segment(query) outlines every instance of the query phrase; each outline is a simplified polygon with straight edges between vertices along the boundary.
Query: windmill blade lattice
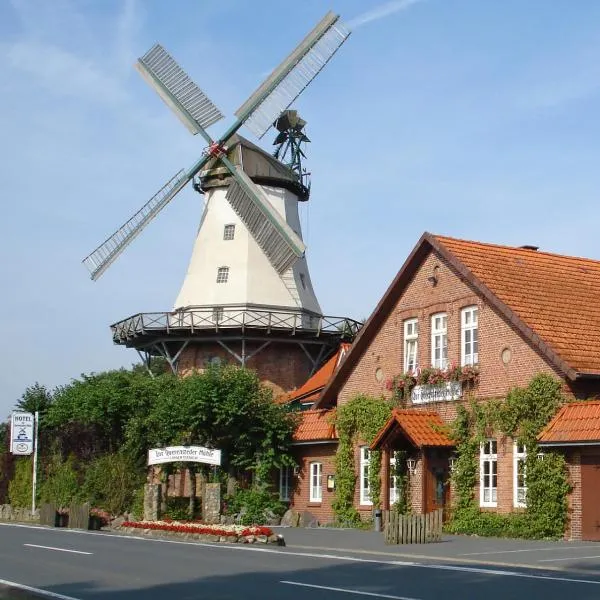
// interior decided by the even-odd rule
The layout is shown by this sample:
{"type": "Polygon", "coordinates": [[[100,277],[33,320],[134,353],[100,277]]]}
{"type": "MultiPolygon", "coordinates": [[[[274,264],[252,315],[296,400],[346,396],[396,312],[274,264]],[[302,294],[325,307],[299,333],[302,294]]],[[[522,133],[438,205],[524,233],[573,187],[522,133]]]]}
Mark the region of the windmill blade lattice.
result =
{"type": "Polygon", "coordinates": [[[323,68],[351,33],[339,21],[339,16],[329,12],[294,50],[271,74],[241,107],[235,113],[258,138],[262,138],[280,114],[288,108],[323,68]]]}
{"type": "Polygon", "coordinates": [[[189,77],[161,45],[155,44],[135,65],[144,78],[181,120],[188,129],[194,134],[200,133],[211,125],[223,118],[222,114],[204,93],[189,77]]]}
{"type": "Polygon", "coordinates": [[[82,261],[89,271],[92,280],[96,280],[112,263],[129,244],[156,215],[161,211],[190,180],[189,174],[182,169],[172,178],[139,210],[122,226],[104,242],[82,261]]]}

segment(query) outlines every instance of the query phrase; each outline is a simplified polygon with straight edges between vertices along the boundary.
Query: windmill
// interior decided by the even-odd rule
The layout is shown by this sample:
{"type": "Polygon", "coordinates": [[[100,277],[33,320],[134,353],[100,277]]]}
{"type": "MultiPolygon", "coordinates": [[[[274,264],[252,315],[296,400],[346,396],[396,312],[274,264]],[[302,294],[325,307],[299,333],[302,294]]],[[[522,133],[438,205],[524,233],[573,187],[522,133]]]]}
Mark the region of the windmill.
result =
{"type": "Polygon", "coordinates": [[[236,133],[243,125],[260,139],[323,68],[351,33],[340,23],[339,16],[329,12],[235,112],[236,120],[219,138],[213,139],[206,130],[224,117],[209,98],[189,77],[161,45],[157,44],[138,60],[136,68],[193,135],[201,135],[207,145],[201,156],[189,169],[179,171],[131,218],[83,260],[93,280],[98,279],[160,211],[189,183],[207,197],[189,268],[173,312],[164,313],[141,313],[112,325],[113,341],[134,348],[147,360],[154,355],[164,355],[174,371],[179,371],[186,352],[202,347],[204,357],[219,359],[226,355],[243,365],[268,347],[280,354],[282,340],[293,341],[308,358],[311,372],[339,340],[359,328],[354,321],[323,316],[310,283],[297,211],[297,200],[308,200],[308,190],[303,183],[303,174],[280,163],[236,133]],[[218,286],[230,282],[230,266],[217,266],[216,278],[212,278],[214,270],[206,264],[220,252],[227,254],[238,267],[236,285],[218,286]],[[217,250],[217,232],[223,230],[222,240],[236,242],[225,249],[217,250]],[[222,224],[224,213],[230,222],[222,224]]]}

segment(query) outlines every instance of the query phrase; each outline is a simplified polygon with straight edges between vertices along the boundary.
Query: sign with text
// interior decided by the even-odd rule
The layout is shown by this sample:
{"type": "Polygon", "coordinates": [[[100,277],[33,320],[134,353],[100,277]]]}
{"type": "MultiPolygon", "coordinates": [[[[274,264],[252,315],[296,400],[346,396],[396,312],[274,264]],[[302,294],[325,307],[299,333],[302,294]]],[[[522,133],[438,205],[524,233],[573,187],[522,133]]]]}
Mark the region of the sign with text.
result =
{"type": "Polygon", "coordinates": [[[453,381],[437,384],[432,384],[418,385],[413,388],[411,392],[411,399],[413,404],[423,404],[431,402],[439,402],[457,400],[462,396],[462,387],[461,382],[453,381]]]}
{"type": "Polygon", "coordinates": [[[152,449],[148,450],[148,465],[153,465],[174,462],[197,462],[207,464],[220,466],[221,462],[221,450],[207,448],[199,446],[175,446],[171,447],[152,449]]]}
{"type": "Polygon", "coordinates": [[[10,445],[11,453],[15,455],[29,455],[33,453],[34,437],[34,416],[32,413],[20,412],[13,412],[11,416],[11,441],[10,445]]]}

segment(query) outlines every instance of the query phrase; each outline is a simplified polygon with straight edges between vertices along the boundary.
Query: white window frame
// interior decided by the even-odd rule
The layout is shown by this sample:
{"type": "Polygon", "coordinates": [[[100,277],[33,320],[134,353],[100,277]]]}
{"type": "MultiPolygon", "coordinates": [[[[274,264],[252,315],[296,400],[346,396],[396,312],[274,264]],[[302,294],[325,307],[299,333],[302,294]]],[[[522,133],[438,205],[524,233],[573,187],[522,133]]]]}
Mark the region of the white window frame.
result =
{"type": "Polygon", "coordinates": [[[480,474],[479,472],[480,504],[481,507],[497,507],[498,479],[497,440],[491,438],[481,443],[480,450],[480,474]],[[485,473],[486,465],[488,473],[485,473]],[[494,487],[494,477],[496,485],[494,487]]]}
{"type": "Polygon", "coordinates": [[[447,313],[436,313],[431,316],[431,363],[434,368],[446,369],[448,365],[447,329],[447,313]],[[436,357],[436,351],[439,350],[439,358],[436,357]]]}
{"type": "Polygon", "coordinates": [[[312,503],[318,503],[322,502],[322,463],[318,462],[311,462],[309,466],[309,474],[310,478],[309,485],[309,501],[312,503]]]}
{"type": "Polygon", "coordinates": [[[404,321],[404,372],[416,372],[418,368],[418,319],[414,318],[404,321]]]}
{"type": "Polygon", "coordinates": [[[290,502],[290,494],[292,479],[292,468],[288,466],[280,467],[279,480],[279,497],[280,501],[286,502],[290,502]]]}
{"type": "Polygon", "coordinates": [[[513,447],[513,506],[519,508],[525,508],[526,506],[527,483],[526,474],[526,468],[527,450],[525,446],[515,441],[513,447]],[[523,485],[519,487],[519,463],[522,463],[523,467],[523,485]],[[519,500],[519,490],[523,491],[524,500],[519,500]]]}
{"type": "Polygon", "coordinates": [[[229,241],[234,240],[235,236],[235,231],[236,227],[235,224],[226,224],[224,225],[223,236],[223,240],[225,241],[229,241]]]}
{"type": "Polygon", "coordinates": [[[461,310],[461,366],[478,364],[478,306],[470,306],[461,310]]]}
{"type": "Polygon", "coordinates": [[[217,283],[227,283],[228,281],[229,271],[229,267],[227,266],[218,267],[216,282],[217,283]]]}
{"type": "Polygon", "coordinates": [[[389,470],[390,475],[389,484],[389,501],[390,507],[397,502],[399,498],[398,489],[398,477],[396,474],[396,457],[395,452],[390,453],[389,470]]]}
{"type": "Polygon", "coordinates": [[[369,478],[370,464],[370,452],[368,446],[360,446],[360,505],[372,505],[372,502],[370,492],[369,478]]]}

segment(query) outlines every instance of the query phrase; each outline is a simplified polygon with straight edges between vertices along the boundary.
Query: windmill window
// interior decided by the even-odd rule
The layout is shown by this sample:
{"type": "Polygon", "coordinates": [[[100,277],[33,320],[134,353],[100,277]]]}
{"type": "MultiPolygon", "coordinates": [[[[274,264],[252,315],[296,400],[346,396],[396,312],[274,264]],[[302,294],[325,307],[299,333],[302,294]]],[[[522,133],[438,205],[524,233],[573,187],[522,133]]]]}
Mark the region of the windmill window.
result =
{"type": "Polygon", "coordinates": [[[228,283],[229,267],[223,266],[225,267],[219,267],[218,270],[217,274],[216,283],[228,283]]]}
{"type": "Polygon", "coordinates": [[[303,289],[306,289],[306,285],[305,276],[303,273],[300,273],[300,278],[301,284],[303,289]]]}
{"type": "Polygon", "coordinates": [[[227,224],[224,226],[224,230],[223,239],[226,240],[233,240],[235,236],[235,224],[227,224]]]}

